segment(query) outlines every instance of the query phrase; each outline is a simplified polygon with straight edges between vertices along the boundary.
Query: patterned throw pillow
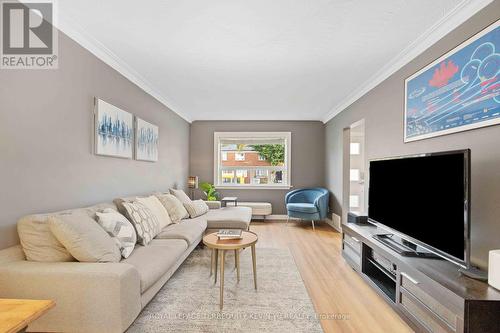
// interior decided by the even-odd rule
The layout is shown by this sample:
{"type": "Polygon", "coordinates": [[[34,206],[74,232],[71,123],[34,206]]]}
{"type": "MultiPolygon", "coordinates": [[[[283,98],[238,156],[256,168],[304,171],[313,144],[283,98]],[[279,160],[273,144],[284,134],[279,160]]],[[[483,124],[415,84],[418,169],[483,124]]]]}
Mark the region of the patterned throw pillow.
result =
{"type": "Polygon", "coordinates": [[[123,205],[127,212],[128,216],[130,220],[133,224],[136,230],[138,243],[142,245],[147,245],[155,236],[159,234],[161,230],[159,222],[152,212],[143,204],[137,201],[131,202],[124,202],[123,205]]]}
{"type": "Polygon", "coordinates": [[[151,210],[151,212],[155,215],[158,220],[160,224],[160,230],[172,223],[172,221],[166,209],[156,196],[152,195],[145,198],[137,198],[137,200],[151,210]]]}
{"type": "Polygon", "coordinates": [[[181,219],[188,218],[189,214],[183,205],[174,195],[168,194],[157,194],[157,197],[166,209],[173,223],[180,223],[181,219]]]}
{"type": "Polygon", "coordinates": [[[107,208],[100,212],[95,212],[98,218],[97,221],[100,225],[116,243],[120,249],[121,254],[123,258],[129,257],[133,250],[137,241],[137,236],[133,225],[126,217],[111,208],[107,208]]]}
{"type": "Polygon", "coordinates": [[[174,195],[180,201],[184,204],[186,203],[190,203],[192,201],[183,190],[170,189],[170,194],[174,195]]]}
{"type": "Polygon", "coordinates": [[[202,200],[195,200],[188,203],[184,203],[184,206],[188,212],[191,218],[196,218],[194,217],[200,216],[208,212],[209,208],[207,204],[202,200]]]}

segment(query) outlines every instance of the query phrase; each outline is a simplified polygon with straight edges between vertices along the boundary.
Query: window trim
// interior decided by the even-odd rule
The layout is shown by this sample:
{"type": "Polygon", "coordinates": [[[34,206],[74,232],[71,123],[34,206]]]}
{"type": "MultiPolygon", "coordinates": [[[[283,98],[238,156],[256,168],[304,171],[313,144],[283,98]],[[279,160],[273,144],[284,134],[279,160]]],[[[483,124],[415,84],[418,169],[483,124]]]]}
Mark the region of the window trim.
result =
{"type": "Polygon", "coordinates": [[[292,188],[291,181],[291,132],[214,132],[214,166],[213,183],[217,189],[288,189],[292,188]],[[286,184],[278,184],[274,185],[270,184],[262,185],[247,184],[243,185],[231,184],[230,185],[221,183],[219,177],[219,166],[221,163],[221,155],[219,149],[219,145],[220,139],[229,138],[267,138],[270,137],[281,137],[285,139],[285,164],[284,169],[286,173],[286,184]]]}

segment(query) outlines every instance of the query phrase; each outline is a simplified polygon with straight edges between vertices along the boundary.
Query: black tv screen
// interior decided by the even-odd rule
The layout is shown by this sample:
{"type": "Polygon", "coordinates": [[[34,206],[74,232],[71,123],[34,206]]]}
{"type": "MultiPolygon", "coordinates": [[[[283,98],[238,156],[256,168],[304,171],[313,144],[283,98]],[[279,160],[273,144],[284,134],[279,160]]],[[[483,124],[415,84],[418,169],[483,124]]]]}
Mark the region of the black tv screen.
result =
{"type": "Polygon", "coordinates": [[[427,154],[404,157],[370,161],[369,180],[369,203],[368,214],[369,220],[380,224],[398,232],[403,237],[410,241],[416,240],[428,249],[454,261],[459,264],[467,264],[468,260],[466,253],[468,238],[469,173],[470,150],[427,154]]]}

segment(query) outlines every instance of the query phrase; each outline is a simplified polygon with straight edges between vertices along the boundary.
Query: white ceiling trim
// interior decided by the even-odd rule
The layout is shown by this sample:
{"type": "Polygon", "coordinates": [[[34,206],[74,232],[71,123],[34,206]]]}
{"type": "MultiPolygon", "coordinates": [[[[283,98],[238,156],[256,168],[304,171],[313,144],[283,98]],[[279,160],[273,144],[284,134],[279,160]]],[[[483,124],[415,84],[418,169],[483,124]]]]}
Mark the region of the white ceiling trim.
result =
{"type": "Polygon", "coordinates": [[[441,19],[428,29],[413,42],[383,67],[374,75],[361,85],[341,102],[336,105],[331,111],[326,114],[322,121],[326,123],[344,110],[390,76],[445,36],[480,10],[495,0],[465,0],[458,5],[451,11],[441,19]]]}
{"type": "Polygon", "coordinates": [[[93,37],[85,31],[82,26],[77,25],[71,18],[59,16],[57,26],[57,28],[79,44],[93,54],[99,59],[114,69],[129,80],[175,113],[188,122],[191,123],[191,119],[168,101],[159,91],[135,70],[128,65],[128,64],[93,37]]]}

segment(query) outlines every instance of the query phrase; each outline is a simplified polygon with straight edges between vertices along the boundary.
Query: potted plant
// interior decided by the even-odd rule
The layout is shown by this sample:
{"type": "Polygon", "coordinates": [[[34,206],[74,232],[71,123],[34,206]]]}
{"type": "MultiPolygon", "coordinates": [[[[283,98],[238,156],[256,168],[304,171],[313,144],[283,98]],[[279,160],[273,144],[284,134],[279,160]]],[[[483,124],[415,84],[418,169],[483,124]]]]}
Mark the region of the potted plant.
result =
{"type": "Polygon", "coordinates": [[[217,201],[219,196],[219,194],[216,190],[215,186],[213,184],[206,182],[204,182],[200,184],[200,187],[204,194],[205,194],[207,202],[208,201],[217,201]]]}

